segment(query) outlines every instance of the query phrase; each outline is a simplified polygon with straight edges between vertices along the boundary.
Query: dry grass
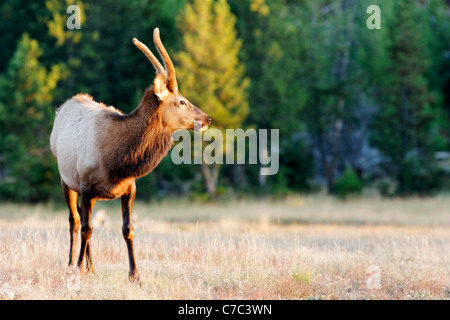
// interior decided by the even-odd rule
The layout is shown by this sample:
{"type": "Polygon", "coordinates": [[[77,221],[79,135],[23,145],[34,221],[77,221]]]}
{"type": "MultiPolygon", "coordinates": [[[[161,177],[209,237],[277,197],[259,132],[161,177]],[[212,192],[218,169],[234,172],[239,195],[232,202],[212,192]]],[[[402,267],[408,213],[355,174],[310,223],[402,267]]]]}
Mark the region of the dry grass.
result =
{"type": "Polygon", "coordinates": [[[142,287],[128,283],[127,276],[128,268],[126,247],[121,235],[120,203],[109,204],[99,203],[94,210],[106,209],[107,219],[103,226],[94,230],[92,238],[96,273],[84,275],[79,282],[76,275],[68,276],[67,267],[69,234],[66,210],[49,205],[33,206],[6,204],[0,205],[0,290],[13,290],[16,299],[450,299],[450,200],[447,195],[435,198],[402,200],[358,199],[344,203],[325,197],[297,197],[278,202],[236,202],[225,204],[192,204],[182,202],[147,205],[143,203],[136,203],[135,239],[136,253],[143,283],[142,287]],[[372,265],[380,267],[381,289],[369,289],[366,282],[369,276],[366,269],[372,265]]]}

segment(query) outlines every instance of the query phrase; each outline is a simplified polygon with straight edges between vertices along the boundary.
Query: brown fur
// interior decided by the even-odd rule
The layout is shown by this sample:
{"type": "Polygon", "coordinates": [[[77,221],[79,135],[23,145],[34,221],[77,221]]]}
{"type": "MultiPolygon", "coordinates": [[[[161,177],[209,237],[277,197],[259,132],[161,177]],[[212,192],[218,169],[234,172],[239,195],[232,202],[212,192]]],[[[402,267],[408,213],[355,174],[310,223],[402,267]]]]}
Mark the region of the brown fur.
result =
{"type": "Polygon", "coordinates": [[[111,113],[107,114],[110,125],[99,138],[100,140],[101,167],[105,169],[109,181],[115,182],[127,178],[139,178],[151,172],[167,154],[173,143],[171,136],[171,128],[163,126],[158,103],[154,97],[153,88],[148,88],[139,107],[133,112],[128,115],[120,115],[116,113],[111,113]]]}

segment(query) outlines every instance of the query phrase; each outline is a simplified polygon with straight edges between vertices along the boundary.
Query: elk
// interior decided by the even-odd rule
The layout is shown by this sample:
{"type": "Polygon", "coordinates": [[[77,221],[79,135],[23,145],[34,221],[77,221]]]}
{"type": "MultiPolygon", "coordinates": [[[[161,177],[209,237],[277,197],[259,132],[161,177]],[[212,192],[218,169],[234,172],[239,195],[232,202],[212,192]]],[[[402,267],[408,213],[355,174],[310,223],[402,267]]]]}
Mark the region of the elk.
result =
{"type": "Polygon", "coordinates": [[[212,121],[208,115],[188,101],[179,91],[174,66],[160,38],[159,29],[154,28],[153,41],[164,63],[164,67],[145,44],[134,38],[133,42],[148,58],[157,72],[152,85],[146,89],[138,107],[129,114],[125,114],[113,107],[98,103],[88,94],[77,94],[63,104],[57,111],[50,139],[51,151],[57,159],[63,194],[69,210],[70,237],[69,260],[69,267],[75,268],[75,250],[81,222],[81,246],[76,266],[82,275],[85,257],[87,271],[94,271],[90,240],[93,229],[92,218],[92,210],[97,200],[107,200],[121,198],[123,223],[122,232],[127,246],[129,261],[129,280],[140,282],[138,269],[136,265],[133,242],[134,232],[132,221],[132,209],[136,194],[136,179],[148,174],[157,166],[173,145],[172,132],[182,129],[204,131],[212,121]]]}

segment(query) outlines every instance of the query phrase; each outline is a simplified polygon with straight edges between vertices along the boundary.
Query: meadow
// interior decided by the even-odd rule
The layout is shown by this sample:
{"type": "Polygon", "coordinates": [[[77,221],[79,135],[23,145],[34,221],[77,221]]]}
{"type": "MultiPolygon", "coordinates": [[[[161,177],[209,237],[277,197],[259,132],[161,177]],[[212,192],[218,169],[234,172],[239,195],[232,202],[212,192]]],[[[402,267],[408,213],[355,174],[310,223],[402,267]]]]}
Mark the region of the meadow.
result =
{"type": "Polygon", "coordinates": [[[93,228],[92,243],[95,271],[79,277],[67,271],[69,237],[68,214],[65,206],[53,204],[30,205],[5,203],[0,204],[0,292],[11,292],[17,299],[450,299],[450,196],[445,194],[431,198],[391,199],[364,197],[342,201],[322,195],[310,196],[293,196],[280,201],[248,200],[213,203],[193,203],[187,200],[167,200],[157,203],[136,202],[134,210],[135,250],[143,286],[128,283],[128,263],[125,243],[121,233],[120,201],[96,203],[94,213],[105,209],[106,216],[102,224],[93,228]]]}

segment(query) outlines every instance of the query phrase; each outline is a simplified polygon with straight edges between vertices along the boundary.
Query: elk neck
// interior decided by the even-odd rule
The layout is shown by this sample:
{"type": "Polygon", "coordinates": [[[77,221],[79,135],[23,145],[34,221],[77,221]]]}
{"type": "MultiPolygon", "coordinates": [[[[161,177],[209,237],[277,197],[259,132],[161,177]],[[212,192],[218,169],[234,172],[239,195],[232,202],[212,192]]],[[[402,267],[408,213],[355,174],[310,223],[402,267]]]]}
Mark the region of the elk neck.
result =
{"type": "Polygon", "coordinates": [[[112,119],[114,135],[115,139],[109,139],[109,141],[116,140],[109,144],[109,152],[104,155],[104,163],[110,179],[115,181],[131,177],[136,178],[142,177],[153,170],[167,154],[173,144],[170,130],[164,127],[162,121],[159,108],[159,104],[153,91],[153,87],[149,87],[145,92],[140,104],[134,111],[127,115],[114,115],[112,119]]]}

